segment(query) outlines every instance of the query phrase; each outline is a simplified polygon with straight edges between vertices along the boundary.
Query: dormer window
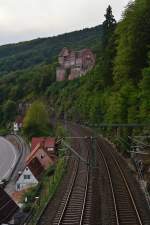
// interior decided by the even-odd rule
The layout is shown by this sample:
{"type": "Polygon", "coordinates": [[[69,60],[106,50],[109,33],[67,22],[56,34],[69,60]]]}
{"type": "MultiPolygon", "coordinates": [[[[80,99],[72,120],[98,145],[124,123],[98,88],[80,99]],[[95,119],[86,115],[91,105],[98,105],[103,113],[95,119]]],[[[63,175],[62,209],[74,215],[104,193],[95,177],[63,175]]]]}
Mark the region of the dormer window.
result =
{"type": "Polygon", "coordinates": [[[50,152],[53,151],[55,150],[53,149],[55,148],[51,147],[46,150],[50,152]]]}
{"type": "Polygon", "coordinates": [[[44,154],[41,154],[41,159],[42,159],[46,156],[44,154]]]}

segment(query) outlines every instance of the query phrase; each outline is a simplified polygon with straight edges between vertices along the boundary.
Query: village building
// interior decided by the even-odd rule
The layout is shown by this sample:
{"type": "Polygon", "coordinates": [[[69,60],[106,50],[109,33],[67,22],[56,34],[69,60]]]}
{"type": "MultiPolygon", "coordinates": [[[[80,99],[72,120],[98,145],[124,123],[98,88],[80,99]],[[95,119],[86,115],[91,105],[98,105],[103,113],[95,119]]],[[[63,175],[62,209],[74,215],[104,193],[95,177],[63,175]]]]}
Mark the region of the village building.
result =
{"type": "Polygon", "coordinates": [[[14,133],[16,133],[22,128],[23,124],[23,116],[17,116],[17,117],[14,123],[13,124],[13,129],[14,133]]]}
{"type": "Polygon", "coordinates": [[[56,80],[59,81],[69,80],[73,80],[84,75],[94,67],[95,63],[95,56],[91,50],[89,49],[84,49],[80,51],[74,51],[67,48],[63,48],[58,57],[59,66],[56,71],[56,80]]]}
{"type": "Polygon", "coordinates": [[[44,145],[45,148],[50,148],[48,149],[52,152],[56,152],[56,139],[51,137],[33,137],[31,143],[31,151],[33,151],[38,144],[43,145],[44,145]]]}
{"type": "Polygon", "coordinates": [[[30,187],[34,186],[38,184],[42,174],[44,171],[44,169],[40,163],[37,158],[35,158],[29,162],[22,173],[19,177],[16,183],[16,191],[21,191],[30,187]]]}
{"type": "Polygon", "coordinates": [[[16,183],[16,190],[19,191],[34,186],[38,184],[41,177],[44,171],[44,170],[48,169],[49,166],[55,164],[57,160],[56,149],[56,142],[55,138],[47,137],[46,138],[42,137],[34,137],[33,139],[32,137],[31,152],[27,158],[26,161],[26,166],[22,173],[20,175],[16,183]]]}
{"type": "Polygon", "coordinates": [[[37,137],[39,138],[32,138],[31,150],[32,150],[30,155],[29,155],[27,159],[27,163],[29,163],[33,158],[37,158],[41,164],[44,168],[45,169],[46,169],[50,166],[48,165],[54,165],[57,159],[56,152],[56,142],[55,138],[47,137],[46,138],[42,137],[37,137]]]}

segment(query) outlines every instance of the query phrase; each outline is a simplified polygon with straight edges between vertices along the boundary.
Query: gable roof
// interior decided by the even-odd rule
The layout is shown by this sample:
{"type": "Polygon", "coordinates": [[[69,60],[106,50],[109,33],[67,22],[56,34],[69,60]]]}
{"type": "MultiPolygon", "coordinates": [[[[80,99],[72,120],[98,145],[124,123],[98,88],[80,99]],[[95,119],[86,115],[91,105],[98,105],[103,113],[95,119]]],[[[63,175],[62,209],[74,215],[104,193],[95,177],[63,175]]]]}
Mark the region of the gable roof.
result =
{"type": "Polygon", "coordinates": [[[42,137],[33,137],[31,143],[31,151],[33,151],[37,145],[42,143],[44,138],[42,137]]]}
{"type": "Polygon", "coordinates": [[[43,167],[37,158],[35,158],[29,162],[28,165],[27,165],[30,170],[34,176],[36,178],[38,179],[36,180],[39,180],[41,176],[44,171],[44,168],[43,167]]]}
{"type": "Polygon", "coordinates": [[[56,143],[56,142],[55,138],[51,138],[49,137],[44,140],[45,141],[44,146],[46,148],[54,148],[56,143]]]}
{"type": "Polygon", "coordinates": [[[35,150],[32,150],[30,154],[27,156],[26,161],[27,166],[28,164],[34,157],[36,153],[39,149],[41,145],[40,144],[36,144],[38,145],[33,149],[35,150]]]}
{"type": "Polygon", "coordinates": [[[8,223],[9,221],[15,213],[19,208],[16,204],[5,191],[1,188],[0,189],[0,224],[3,223],[8,223]]]}
{"type": "Polygon", "coordinates": [[[53,147],[54,149],[55,145],[55,141],[56,142],[55,138],[49,137],[34,137],[32,138],[31,147],[32,152],[36,147],[38,144],[39,144],[44,147],[46,148],[50,148],[53,147]]]}

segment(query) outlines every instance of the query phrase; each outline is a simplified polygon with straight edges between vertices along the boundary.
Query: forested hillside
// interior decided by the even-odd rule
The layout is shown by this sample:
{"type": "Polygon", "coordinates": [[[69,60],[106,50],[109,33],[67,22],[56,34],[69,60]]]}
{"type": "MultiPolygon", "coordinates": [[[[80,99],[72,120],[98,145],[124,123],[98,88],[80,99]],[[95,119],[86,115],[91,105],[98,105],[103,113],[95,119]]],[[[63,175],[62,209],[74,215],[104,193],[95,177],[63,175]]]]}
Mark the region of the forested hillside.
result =
{"type": "MultiPolygon", "coordinates": [[[[150,48],[150,7],[149,0],[136,0],[127,6],[121,21],[117,25],[110,6],[108,7],[103,25],[99,27],[72,33],[63,36],[59,36],[52,39],[37,40],[27,43],[9,46],[0,47],[0,55],[1,59],[0,63],[7,64],[11,57],[15,57],[16,64],[21,62],[16,58],[23,54],[23,60],[25,64],[17,67],[21,69],[32,65],[32,68],[12,72],[15,68],[13,61],[8,66],[10,73],[2,77],[0,81],[0,90],[1,118],[5,121],[9,121],[6,117],[8,109],[8,105],[13,102],[14,112],[17,103],[23,100],[27,101],[31,101],[40,97],[46,99],[50,106],[55,109],[55,114],[59,117],[66,117],[74,120],[87,121],[90,123],[99,123],[103,122],[110,123],[150,123],[150,48]],[[92,47],[97,56],[96,64],[95,68],[84,77],[77,79],[73,81],[55,82],[55,70],[57,63],[55,58],[59,51],[63,46],[79,49],[86,47],[92,47]],[[40,60],[35,61],[39,55],[40,60]],[[38,62],[41,65],[35,66],[38,62]],[[29,53],[32,48],[32,54],[29,53]],[[8,51],[10,46],[11,52],[8,51]]],[[[5,71],[0,67],[1,72],[5,71]]]]}
{"type": "Polygon", "coordinates": [[[102,29],[101,26],[97,26],[97,27],[89,29],[86,29],[56,36],[55,37],[45,38],[41,38],[34,40],[26,42],[19,43],[17,44],[13,44],[2,46],[0,48],[0,74],[4,74],[10,72],[15,71],[19,69],[24,69],[30,67],[32,67],[38,64],[45,63],[52,63],[52,62],[56,57],[62,48],[65,46],[77,49],[81,49],[87,47],[94,49],[96,48],[98,42],[101,38],[102,29]]]}
{"type": "Polygon", "coordinates": [[[130,3],[126,9],[123,15],[122,21],[117,26],[114,22],[114,18],[108,8],[107,11],[108,15],[103,25],[103,43],[102,47],[103,51],[101,55],[97,59],[97,64],[95,68],[87,77],[74,81],[68,83],[54,84],[48,88],[47,95],[51,98],[59,113],[66,113],[74,118],[92,122],[93,123],[99,122],[116,123],[141,123],[150,122],[150,87],[150,80],[149,55],[150,37],[149,33],[150,29],[150,8],[149,1],[145,0],[137,0],[133,3],[130,3]]]}

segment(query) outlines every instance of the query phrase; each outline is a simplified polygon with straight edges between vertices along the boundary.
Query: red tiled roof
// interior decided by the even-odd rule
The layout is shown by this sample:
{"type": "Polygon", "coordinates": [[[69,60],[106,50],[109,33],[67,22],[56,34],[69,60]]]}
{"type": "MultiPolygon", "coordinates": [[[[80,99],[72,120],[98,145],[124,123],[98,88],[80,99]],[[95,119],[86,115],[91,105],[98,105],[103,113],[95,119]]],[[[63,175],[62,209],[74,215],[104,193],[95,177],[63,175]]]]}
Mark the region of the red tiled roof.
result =
{"type": "Polygon", "coordinates": [[[32,152],[38,144],[39,144],[46,148],[49,148],[53,147],[54,149],[55,145],[55,138],[47,137],[34,137],[32,138],[31,147],[32,152]]]}
{"type": "Polygon", "coordinates": [[[9,221],[15,213],[19,208],[16,204],[9,196],[1,187],[0,190],[0,225],[1,223],[5,223],[9,222],[9,221]]]}
{"type": "Polygon", "coordinates": [[[37,145],[42,143],[44,139],[43,137],[34,137],[32,138],[31,147],[31,151],[33,151],[37,145]]]}
{"type": "Polygon", "coordinates": [[[35,138],[36,137],[32,138],[32,142],[31,147],[32,150],[30,154],[27,158],[26,160],[27,164],[34,158],[34,156],[40,147],[43,147],[44,149],[49,148],[55,148],[55,144],[56,144],[55,138],[47,137],[43,137],[35,138]],[[33,147],[35,148],[32,148],[33,147]]]}
{"type": "Polygon", "coordinates": [[[23,196],[26,191],[27,190],[24,190],[20,191],[16,191],[11,194],[12,199],[16,202],[19,203],[21,202],[23,196]]]}
{"type": "Polygon", "coordinates": [[[49,137],[45,139],[44,147],[47,148],[54,148],[55,146],[55,138],[49,138],[49,137]]]}
{"type": "Polygon", "coordinates": [[[35,177],[39,180],[44,170],[43,166],[41,164],[37,158],[35,158],[33,159],[29,162],[27,166],[28,166],[28,167],[31,171],[34,176],[35,177]]]}
{"type": "Polygon", "coordinates": [[[35,153],[37,152],[41,145],[39,144],[41,143],[37,144],[36,146],[27,157],[26,160],[27,165],[34,157],[35,153]]]}

